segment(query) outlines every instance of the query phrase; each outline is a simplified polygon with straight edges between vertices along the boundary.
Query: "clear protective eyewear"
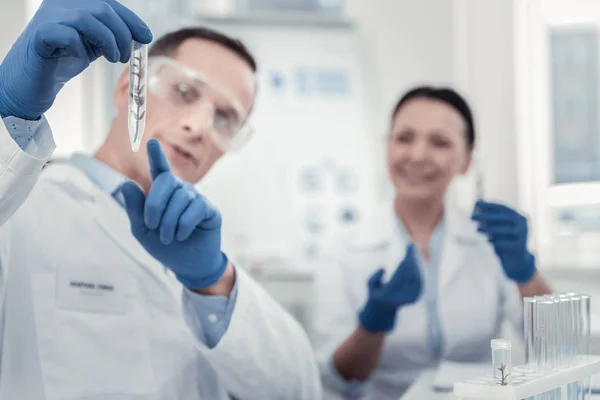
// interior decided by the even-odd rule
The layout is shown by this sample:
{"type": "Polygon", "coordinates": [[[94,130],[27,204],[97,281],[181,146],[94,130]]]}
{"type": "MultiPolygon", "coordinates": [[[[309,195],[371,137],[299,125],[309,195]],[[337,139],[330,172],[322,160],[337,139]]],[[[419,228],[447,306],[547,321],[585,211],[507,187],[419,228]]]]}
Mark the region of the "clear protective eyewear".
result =
{"type": "Polygon", "coordinates": [[[172,108],[176,112],[181,112],[186,114],[203,112],[207,115],[210,137],[222,151],[234,151],[239,149],[248,141],[252,134],[252,130],[248,120],[248,114],[239,103],[223,90],[211,82],[199,72],[192,69],[168,57],[159,56],[148,58],[148,89],[152,94],[172,108]]]}

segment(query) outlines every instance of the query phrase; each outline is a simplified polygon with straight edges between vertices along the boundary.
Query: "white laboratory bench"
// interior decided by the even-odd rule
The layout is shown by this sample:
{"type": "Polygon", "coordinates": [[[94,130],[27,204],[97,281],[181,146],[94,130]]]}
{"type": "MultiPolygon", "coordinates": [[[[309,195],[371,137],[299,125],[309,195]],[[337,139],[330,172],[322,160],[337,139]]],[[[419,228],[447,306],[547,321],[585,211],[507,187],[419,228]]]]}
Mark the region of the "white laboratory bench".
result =
{"type": "Polygon", "coordinates": [[[426,371],[420,375],[420,376],[404,395],[401,398],[401,400],[453,400],[455,399],[452,392],[439,392],[432,389],[432,386],[436,371],[426,371]]]}
{"type": "MultiPolygon", "coordinates": [[[[432,389],[432,385],[436,372],[434,371],[426,371],[420,375],[420,376],[404,395],[398,400],[456,400],[452,391],[446,392],[439,392],[432,389]]],[[[600,400],[600,394],[592,394],[591,400],[600,400]]],[[[600,381],[600,376],[596,376],[595,379],[600,381]]]]}

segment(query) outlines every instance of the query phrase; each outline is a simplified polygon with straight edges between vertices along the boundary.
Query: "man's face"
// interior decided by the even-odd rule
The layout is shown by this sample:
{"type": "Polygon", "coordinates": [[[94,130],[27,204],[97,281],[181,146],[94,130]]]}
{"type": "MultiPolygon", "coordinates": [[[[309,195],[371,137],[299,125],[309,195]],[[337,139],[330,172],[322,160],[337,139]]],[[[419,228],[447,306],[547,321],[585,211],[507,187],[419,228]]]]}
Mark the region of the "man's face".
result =
{"type": "MultiPolygon", "coordinates": [[[[119,152],[124,169],[129,177],[148,189],[150,181],[146,144],[152,137],[159,141],[176,175],[188,182],[194,184],[200,181],[225,151],[215,143],[214,139],[225,135],[214,134],[230,121],[237,121],[241,118],[246,118],[252,108],[255,92],[255,80],[253,71],[245,60],[232,51],[215,42],[199,39],[189,39],[184,41],[158,72],[153,74],[149,67],[145,131],[139,152],[135,153],[130,148],[128,134],[123,135],[123,143],[119,152]],[[205,81],[197,79],[195,73],[205,81]]],[[[122,76],[116,96],[116,105],[119,111],[116,123],[126,128],[128,112],[128,72],[122,76]]]]}

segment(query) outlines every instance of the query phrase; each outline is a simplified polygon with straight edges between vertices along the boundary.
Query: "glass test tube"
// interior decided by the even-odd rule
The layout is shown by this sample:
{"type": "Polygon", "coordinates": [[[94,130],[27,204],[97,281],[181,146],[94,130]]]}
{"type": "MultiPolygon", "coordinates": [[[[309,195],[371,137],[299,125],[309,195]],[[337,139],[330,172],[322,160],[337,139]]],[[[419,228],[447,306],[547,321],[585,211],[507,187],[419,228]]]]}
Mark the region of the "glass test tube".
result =
{"type": "Polygon", "coordinates": [[[130,60],[129,93],[128,127],[131,146],[134,152],[138,151],[141,143],[145,128],[146,114],[147,75],[147,67],[148,51],[146,45],[133,41],[132,44],[132,55],[130,60]]]}
{"type": "MultiPolygon", "coordinates": [[[[588,294],[572,294],[574,318],[573,317],[575,335],[573,352],[575,353],[577,363],[585,363],[589,362],[588,357],[590,351],[589,347],[590,339],[590,314],[591,298],[588,294]]],[[[591,398],[591,377],[587,377],[578,383],[578,389],[575,398],[581,400],[591,398]]]]}
{"type": "Polygon", "coordinates": [[[499,339],[492,339],[491,342],[492,355],[493,375],[496,385],[507,386],[512,384],[512,360],[511,356],[512,348],[511,340],[499,339]]]}
{"type": "Polygon", "coordinates": [[[554,329],[554,301],[550,299],[546,296],[542,296],[534,305],[534,311],[535,319],[534,326],[536,346],[538,353],[539,351],[538,367],[543,370],[547,370],[553,368],[555,364],[554,329]]]}
{"type": "Polygon", "coordinates": [[[551,346],[553,358],[552,364],[552,368],[560,368],[563,364],[564,359],[563,355],[562,346],[564,338],[563,332],[562,321],[563,314],[562,311],[560,297],[552,295],[548,299],[553,303],[550,309],[550,317],[552,329],[551,346]]]}
{"type": "Polygon", "coordinates": [[[573,364],[578,364],[581,360],[580,355],[584,355],[581,351],[583,333],[582,324],[582,298],[578,295],[572,295],[570,298],[571,302],[571,306],[572,318],[571,322],[572,332],[572,339],[570,343],[571,347],[571,355],[573,359],[573,364]]]}
{"type": "Polygon", "coordinates": [[[559,296],[563,299],[567,299],[569,303],[568,311],[568,315],[564,322],[566,341],[566,350],[569,364],[573,365],[577,363],[578,347],[580,332],[580,318],[579,314],[580,304],[580,299],[578,293],[569,292],[567,293],[560,293],[559,296]]]}
{"type": "Polygon", "coordinates": [[[535,350],[534,343],[534,320],[535,316],[534,311],[534,306],[537,299],[532,297],[527,297],[523,299],[524,307],[524,326],[525,348],[525,361],[527,370],[531,371],[536,369],[538,361],[535,350]]]}
{"type": "Polygon", "coordinates": [[[564,367],[574,364],[574,358],[571,350],[574,339],[573,310],[571,298],[561,295],[557,295],[559,302],[558,306],[559,308],[559,313],[558,328],[560,337],[559,348],[559,366],[564,367]]]}
{"type": "Polygon", "coordinates": [[[587,363],[589,361],[587,357],[590,353],[591,325],[591,296],[589,295],[583,294],[579,296],[580,302],[579,325],[581,337],[580,338],[580,344],[578,347],[578,351],[579,355],[585,357],[582,361],[587,363]]]}
{"type": "MultiPolygon", "coordinates": [[[[580,346],[578,350],[580,357],[582,357],[581,362],[585,363],[589,362],[590,347],[591,325],[591,295],[582,294],[579,297],[581,301],[580,308],[581,313],[580,316],[581,337],[580,346]]],[[[582,383],[581,388],[581,399],[590,399],[592,395],[591,392],[591,377],[587,377],[582,383]]]]}

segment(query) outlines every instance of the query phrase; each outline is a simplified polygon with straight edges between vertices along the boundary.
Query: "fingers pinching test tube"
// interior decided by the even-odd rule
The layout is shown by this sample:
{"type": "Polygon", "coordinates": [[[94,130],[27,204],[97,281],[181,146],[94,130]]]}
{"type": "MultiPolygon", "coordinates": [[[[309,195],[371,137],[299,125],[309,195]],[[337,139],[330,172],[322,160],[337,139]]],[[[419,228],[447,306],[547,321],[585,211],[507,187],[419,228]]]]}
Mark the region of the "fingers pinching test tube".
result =
{"type": "Polygon", "coordinates": [[[128,124],[128,129],[132,149],[135,153],[138,151],[142,140],[145,128],[146,112],[147,78],[147,69],[148,51],[146,45],[133,41],[132,44],[132,55],[130,60],[129,81],[128,124]]]}

